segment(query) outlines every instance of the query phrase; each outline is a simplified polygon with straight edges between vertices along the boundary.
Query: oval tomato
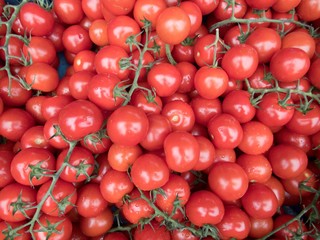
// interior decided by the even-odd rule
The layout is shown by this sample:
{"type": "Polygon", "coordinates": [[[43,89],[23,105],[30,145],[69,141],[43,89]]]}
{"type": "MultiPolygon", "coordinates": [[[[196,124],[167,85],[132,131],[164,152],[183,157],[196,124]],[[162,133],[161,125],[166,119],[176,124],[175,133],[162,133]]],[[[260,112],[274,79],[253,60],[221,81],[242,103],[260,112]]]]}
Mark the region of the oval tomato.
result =
{"type": "Polygon", "coordinates": [[[80,22],[84,15],[82,8],[81,1],[73,0],[55,0],[53,6],[53,10],[61,22],[68,24],[76,24],[80,22]]]}

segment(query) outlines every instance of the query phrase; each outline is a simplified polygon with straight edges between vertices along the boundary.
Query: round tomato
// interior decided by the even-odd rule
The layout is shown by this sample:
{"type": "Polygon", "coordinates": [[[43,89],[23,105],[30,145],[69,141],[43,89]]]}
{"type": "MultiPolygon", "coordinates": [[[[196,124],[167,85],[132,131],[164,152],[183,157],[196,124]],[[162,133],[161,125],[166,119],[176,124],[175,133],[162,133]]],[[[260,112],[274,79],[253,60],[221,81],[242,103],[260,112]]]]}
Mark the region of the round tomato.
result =
{"type": "Polygon", "coordinates": [[[320,75],[320,59],[315,59],[317,60],[313,61],[308,72],[308,77],[312,85],[313,85],[317,88],[320,89],[320,83],[319,79],[320,75]]]}
{"type": "Polygon", "coordinates": [[[162,100],[159,96],[151,94],[149,92],[139,89],[141,90],[135,90],[135,91],[131,97],[130,102],[130,104],[141,109],[148,115],[154,113],[160,113],[163,105],[162,100]]]}
{"type": "Polygon", "coordinates": [[[63,108],[74,100],[72,97],[63,95],[57,96],[59,95],[56,96],[45,98],[41,106],[41,112],[43,117],[47,120],[48,120],[51,118],[58,116],[59,113],[63,108]]]}
{"type": "Polygon", "coordinates": [[[278,0],[274,5],[273,3],[272,9],[280,13],[284,13],[288,12],[293,9],[297,7],[301,1],[302,0],[278,0]]]}
{"type": "Polygon", "coordinates": [[[103,18],[102,10],[101,9],[101,5],[102,5],[100,0],[82,0],[81,3],[82,9],[84,13],[90,20],[101,19],[103,18]]]}
{"type": "Polygon", "coordinates": [[[96,19],[98,20],[94,20],[89,28],[89,35],[91,40],[95,45],[100,46],[104,46],[108,44],[109,42],[107,33],[108,29],[108,23],[106,20],[102,19],[96,19]]]}
{"type": "MultiPolygon", "coordinates": [[[[223,1],[219,1],[218,5],[215,10],[214,12],[214,16],[219,20],[225,20],[231,17],[232,15],[232,3],[231,5],[228,1],[222,0],[223,1]]],[[[236,0],[234,6],[234,17],[238,18],[242,18],[245,14],[247,9],[247,5],[245,0],[236,0]]]]}
{"type": "Polygon", "coordinates": [[[72,25],[65,29],[62,36],[62,41],[65,48],[70,52],[76,54],[84,50],[88,50],[92,47],[92,43],[90,39],[89,32],[85,29],[79,25],[72,25]]]}
{"type": "Polygon", "coordinates": [[[200,171],[204,170],[211,166],[214,161],[215,157],[215,148],[211,141],[207,138],[202,136],[196,136],[196,141],[197,139],[200,149],[200,154],[199,159],[197,163],[194,167],[193,170],[200,171]]]}
{"type": "Polygon", "coordinates": [[[17,240],[27,240],[31,239],[31,235],[30,234],[27,230],[28,230],[27,227],[21,229],[17,231],[13,230],[25,224],[25,222],[11,222],[1,221],[0,224],[0,239],[3,240],[4,240],[11,237],[13,235],[15,235],[14,239],[17,240]]]}
{"type": "Polygon", "coordinates": [[[53,9],[55,13],[59,19],[62,22],[70,25],[79,23],[82,19],[84,15],[82,8],[82,6],[81,1],[73,0],[55,0],[53,5],[53,9]]]}
{"type": "Polygon", "coordinates": [[[268,218],[260,219],[250,217],[251,227],[250,231],[249,236],[256,239],[257,238],[261,238],[265,236],[271,232],[273,228],[273,220],[272,218],[268,218]]]}
{"type": "Polygon", "coordinates": [[[88,87],[92,77],[95,75],[92,72],[85,70],[76,72],[70,77],[69,82],[69,86],[70,92],[72,97],[76,99],[82,99],[84,100],[88,98],[88,87]]]}
{"type": "Polygon", "coordinates": [[[23,47],[23,53],[26,58],[26,60],[32,60],[32,63],[42,62],[43,63],[52,64],[56,58],[56,50],[53,43],[48,39],[41,37],[32,37],[27,46],[26,43],[23,47]]]}
{"type": "Polygon", "coordinates": [[[43,126],[36,126],[29,128],[22,136],[20,140],[21,144],[21,149],[32,148],[30,147],[41,148],[51,150],[53,150],[52,149],[49,143],[45,138],[44,135],[43,126]]]}
{"type": "Polygon", "coordinates": [[[298,14],[300,19],[304,21],[312,21],[316,20],[320,18],[320,2],[316,0],[301,0],[301,1],[297,8],[297,14],[298,14]]]}
{"type": "Polygon", "coordinates": [[[45,123],[43,130],[44,137],[46,141],[48,141],[49,144],[55,148],[59,149],[63,149],[68,147],[69,145],[64,139],[62,136],[58,135],[56,135],[57,131],[55,127],[56,126],[58,126],[58,117],[55,117],[48,119],[45,123]]]}
{"type": "MultiPolygon", "coordinates": [[[[8,44],[6,48],[10,57],[9,59],[9,63],[12,65],[20,65],[21,63],[20,59],[22,58],[22,53],[24,53],[20,50],[23,48],[24,44],[22,40],[21,40],[17,37],[12,36],[12,37],[9,38],[8,44]]],[[[3,49],[6,39],[7,38],[2,37],[0,40],[0,47],[1,45],[0,53],[0,57],[3,61],[7,61],[8,56],[5,56],[5,53],[3,49]]]]}
{"type": "Polygon", "coordinates": [[[10,168],[11,162],[14,156],[14,153],[10,151],[2,150],[0,150],[0,188],[2,188],[14,181],[14,179],[11,174],[10,168]]]}
{"type": "Polygon", "coordinates": [[[92,51],[88,50],[84,50],[79,52],[75,55],[72,67],[73,67],[74,72],[85,71],[89,71],[95,73],[94,58],[95,60],[96,53],[92,51]]]}
{"type": "Polygon", "coordinates": [[[101,0],[101,4],[102,2],[104,9],[105,7],[107,11],[112,12],[110,13],[117,16],[120,15],[126,15],[128,14],[132,11],[136,1],[134,0],[101,0]]]}
{"type": "Polygon", "coordinates": [[[218,5],[219,1],[211,0],[191,0],[196,3],[200,9],[202,13],[202,15],[206,15],[214,11],[218,5]]]}
{"type": "Polygon", "coordinates": [[[142,228],[138,226],[135,230],[133,236],[135,240],[171,240],[170,233],[164,225],[160,225],[160,223],[154,221],[149,224],[146,225],[142,228]]]}
{"type": "Polygon", "coordinates": [[[263,184],[269,187],[274,193],[277,198],[278,202],[278,205],[280,208],[283,204],[285,199],[285,191],[283,185],[277,177],[271,176],[268,181],[264,182],[263,184]]]}
{"type": "MultiPolygon", "coordinates": [[[[300,235],[300,234],[307,232],[308,230],[304,223],[301,221],[296,220],[291,223],[286,225],[285,227],[278,231],[274,234],[275,236],[276,237],[280,239],[287,239],[294,238],[294,237],[296,233],[300,235]]],[[[286,214],[282,214],[275,218],[274,223],[274,229],[276,229],[294,218],[294,216],[286,214]]],[[[301,235],[303,237],[299,238],[305,240],[308,239],[308,235],[301,235]]]]}
{"type": "Polygon", "coordinates": [[[189,17],[190,21],[190,30],[189,35],[192,35],[198,30],[202,23],[202,12],[198,4],[194,3],[191,1],[184,1],[183,3],[182,1],[179,7],[186,12],[189,17]]]}

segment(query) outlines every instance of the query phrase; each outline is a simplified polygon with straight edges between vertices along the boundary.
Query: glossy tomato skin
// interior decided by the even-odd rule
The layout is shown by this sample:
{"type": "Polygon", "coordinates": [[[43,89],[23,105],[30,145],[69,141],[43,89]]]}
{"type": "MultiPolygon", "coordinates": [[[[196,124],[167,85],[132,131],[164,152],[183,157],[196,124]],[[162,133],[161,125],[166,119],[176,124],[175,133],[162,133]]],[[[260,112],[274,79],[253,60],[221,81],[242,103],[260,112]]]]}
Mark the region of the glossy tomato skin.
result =
{"type": "Polygon", "coordinates": [[[208,176],[208,181],[210,189],[219,196],[222,200],[227,201],[233,201],[241,198],[246,192],[248,188],[249,181],[248,177],[246,173],[237,163],[227,162],[218,162],[213,164],[208,176]],[[221,182],[225,182],[222,186],[221,182]]]}
{"type": "Polygon", "coordinates": [[[200,171],[204,170],[211,166],[213,164],[215,157],[215,148],[211,141],[207,138],[203,136],[196,136],[196,141],[197,139],[200,149],[200,154],[199,159],[197,163],[193,168],[193,170],[200,171]]]}
{"type": "Polygon", "coordinates": [[[208,99],[198,96],[192,99],[190,103],[191,106],[195,115],[195,118],[196,122],[206,127],[210,119],[221,114],[222,110],[221,103],[219,99],[218,98],[214,99],[208,99]]]}
{"type": "Polygon", "coordinates": [[[57,131],[54,126],[58,126],[58,117],[55,117],[51,118],[45,122],[43,130],[44,134],[44,138],[47,140],[50,145],[51,146],[57,149],[63,149],[68,147],[69,145],[61,136],[57,135],[55,135],[57,131]]]}
{"type": "Polygon", "coordinates": [[[107,10],[111,12],[111,14],[118,16],[119,15],[126,15],[131,12],[134,6],[136,1],[134,0],[124,0],[126,1],[118,0],[102,0],[101,2],[106,9],[107,10]]]}
{"type": "Polygon", "coordinates": [[[32,63],[41,62],[51,64],[53,63],[56,57],[56,50],[52,42],[48,39],[40,37],[32,37],[28,45],[24,45],[23,48],[23,52],[26,57],[27,61],[28,60],[32,59],[32,63]]]}
{"type": "Polygon", "coordinates": [[[14,155],[15,154],[11,151],[7,150],[0,150],[0,188],[2,188],[14,181],[14,179],[11,174],[10,168],[12,159],[13,159],[14,155]]]}
{"type": "Polygon", "coordinates": [[[74,72],[85,71],[89,71],[95,73],[94,58],[95,60],[96,53],[90,50],[84,50],[79,52],[75,55],[72,67],[73,67],[74,71],[74,72]]]}
{"type": "Polygon", "coordinates": [[[46,98],[43,102],[41,106],[41,112],[43,117],[47,120],[53,117],[56,117],[63,108],[74,100],[72,97],[63,95],[59,95],[61,96],[55,96],[46,98]]]}
{"type": "Polygon", "coordinates": [[[103,15],[101,9],[101,1],[99,0],[85,0],[81,2],[82,9],[84,13],[90,20],[101,19],[103,18],[103,15]]]}
{"type": "Polygon", "coordinates": [[[22,136],[20,141],[21,145],[21,149],[31,148],[31,147],[47,149],[51,151],[52,151],[52,148],[47,140],[45,139],[43,130],[43,126],[36,126],[29,128],[22,136]]]}
{"type": "MultiPolygon", "coordinates": [[[[214,12],[213,13],[218,20],[224,20],[230,18],[232,14],[232,6],[227,3],[228,2],[223,1],[219,1],[219,3],[214,12]]],[[[245,0],[236,0],[235,3],[234,17],[241,18],[245,15],[247,9],[247,5],[245,0]]]]}
{"type": "Polygon", "coordinates": [[[253,238],[261,238],[265,236],[272,231],[273,227],[273,220],[272,218],[258,219],[250,217],[251,227],[250,231],[249,236],[253,238]]]}
{"type": "Polygon", "coordinates": [[[200,227],[206,224],[215,224],[220,223],[222,219],[225,212],[225,209],[221,200],[217,195],[209,191],[205,190],[195,191],[190,197],[186,205],[186,214],[191,223],[195,225],[200,227]]]}
{"type": "Polygon", "coordinates": [[[53,8],[53,9],[55,13],[61,22],[71,25],[72,24],[76,24],[80,22],[84,15],[81,4],[81,2],[74,0],[56,0],[58,1],[54,1],[53,8]]]}
{"type": "Polygon", "coordinates": [[[130,104],[139,108],[143,110],[147,115],[155,113],[156,114],[160,113],[162,111],[163,103],[162,99],[158,96],[157,95],[153,96],[151,94],[144,90],[136,90],[133,95],[132,95],[130,100],[130,104]]]}
{"type": "Polygon", "coordinates": [[[166,138],[164,142],[164,149],[166,161],[170,169],[177,172],[186,172],[192,169],[197,163],[199,159],[200,152],[200,148],[196,138],[187,132],[182,132],[176,131],[178,132],[173,132],[169,134],[166,138]],[[176,140],[179,139],[179,141],[176,140]]]}
{"type": "Polygon", "coordinates": [[[91,79],[94,75],[92,72],[84,70],[85,71],[80,71],[76,72],[70,77],[69,82],[69,87],[71,96],[76,99],[82,99],[84,100],[88,98],[88,86],[91,79]]]}
{"type": "Polygon", "coordinates": [[[278,202],[276,197],[272,190],[268,187],[261,183],[253,183],[251,184],[250,184],[248,189],[244,196],[241,199],[242,206],[249,216],[256,218],[267,218],[271,217],[276,213],[278,205],[278,202]]]}
{"type": "Polygon", "coordinates": [[[151,222],[151,223],[147,225],[143,228],[139,227],[139,226],[135,229],[134,234],[134,239],[137,240],[171,240],[170,233],[165,226],[161,225],[160,224],[160,223],[155,222],[151,222]]]}
{"type": "MultiPolygon", "coordinates": [[[[22,225],[26,223],[24,222],[13,222],[1,221],[0,224],[0,239],[6,239],[7,236],[6,231],[9,231],[10,229],[14,229],[21,226],[22,225]]],[[[30,233],[27,232],[27,228],[23,228],[17,231],[18,236],[15,237],[15,240],[27,240],[31,239],[31,237],[30,233]]]]}
{"type": "Polygon", "coordinates": [[[190,21],[190,30],[189,35],[191,35],[195,34],[197,30],[198,30],[202,23],[202,12],[199,6],[191,1],[185,1],[180,4],[179,7],[186,12],[189,17],[190,21]]]}
{"type": "Polygon", "coordinates": [[[70,52],[76,54],[84,50],[88,50],[91,48],[92,44],[88,31],[79,25],[72,25],[65,29],[62,36],[62,41],[65,48],[70,52]]]}
{"type": "Polygon", "coordinates": [[[11,183],[2,188],[0,192],[0,203],[1,205],[0,218],[5,221],[12,222],[20,222],[24,220],[28,217],[32,217],[36,209],[32,209],[25,210],[26,216],[19,210],[14,213],[13,214],[14,208],[13,204],[17,202],[19,196],[20,196],[22,204],[26,204],[26,205],[31,207],[35,205],[36,199],[36,190],[28,186],[25,186],[18,183],[11,183]]]}
{"type": "Polygon", "coordinates": [[[77,100],[67,105],[59,112],[58,119],[58,123],[61,130],[65,137],[70,140],[79,140],[87,135],[98,131],[102,125],[104,119],[101,110],[93,103],[86,100],[77,100]]]}
{"type": "Polygon", "coordinates": [[[299,16],[301,20],[308,21],[313,21],[319,18],[320,16],[320,3],[317,1],[311,1],[301,0],[301,1],[297,8],[297,13],[299,16]]]}
{"type": "MultiPolygon", "coordinates": [[[[303,222],[299,221],[295,221],[288,225],[284,228],[276,232],[275,235],[277,237],[280,239],[286,239],[291,238],[295,235],[293,234],[301,231],[306,233],[307,229],[307,228],[303,222]]],[[[283,224],[293,219],[295,217],[294,216],[286,214],[283,214],[275,218],[274,223],[274,229],[276,229],[283,224]]],[[[301,238],[304,239],[308,239],[308,237],[309,236],[305,235],[301,238]]]]}
{"type": "Polygon", "coordinates": [[[317,60],[313,61],[308,72],[308,77],[310,81],[315,87],[320,88],[320,83],[319,79],[320,73],[320,61],[319,59],[315,59],[317,60]]]}
{"type": "Polygon", "coordinates": [[[301,1],[302,0],[279,0],[271,7],[276,11],[281,13],[285,13],[298,6],[301,1]]]}

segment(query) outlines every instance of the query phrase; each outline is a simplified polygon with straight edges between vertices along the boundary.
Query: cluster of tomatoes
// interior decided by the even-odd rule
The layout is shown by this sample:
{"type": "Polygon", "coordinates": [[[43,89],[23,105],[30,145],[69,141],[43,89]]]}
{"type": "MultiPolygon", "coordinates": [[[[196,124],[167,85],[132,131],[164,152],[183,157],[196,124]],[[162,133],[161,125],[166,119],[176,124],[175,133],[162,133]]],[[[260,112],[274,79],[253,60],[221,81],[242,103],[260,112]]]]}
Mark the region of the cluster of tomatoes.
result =
{"type": "Polygon", "coordinates": [[[317,239],[319,235],[319,211],[320,105],[320,43],[317,28],[320,24],[320,1],[314,0],[53,0],[52,5],[45,1],[29,2],[25,0],[15,7],[0,0],[0,141],[0,239],[75,239],[134,240],[255,239],[317,239]],[[63,76],[57,71],[61,53],[70,64],[63,76]],[[284,210],[289,206],[296,206],[290,212],[284,210]]]}

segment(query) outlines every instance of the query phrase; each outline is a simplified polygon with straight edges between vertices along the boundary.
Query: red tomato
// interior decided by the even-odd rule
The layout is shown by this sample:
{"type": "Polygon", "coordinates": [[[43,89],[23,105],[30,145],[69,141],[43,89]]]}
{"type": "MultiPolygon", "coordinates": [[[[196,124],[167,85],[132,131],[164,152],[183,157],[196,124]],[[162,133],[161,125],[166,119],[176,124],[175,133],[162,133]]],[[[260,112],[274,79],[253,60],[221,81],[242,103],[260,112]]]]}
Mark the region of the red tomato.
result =
{"type": "Polygon", "coordinates": [[[91,40],[95,45],[100,46],[104,46],[108,44],[109,42],[107,33],[108,29],[108,23],[106,20],[102,19],[96,19],[98,20],[94,20],[89,28],[89,35],[91,40]]]}
{"type": "Polygon", "coordinates": [[[22,6],[19,12],[19,16],[21,23],[23,27],[26,31],[31,33],[31,35],[36,36],[45,36],[49,34],[52,30],[54,26],[54,19],[52,13],[46,10],[36,3],[30,2],[28,2],[22,6]]]}
{"type": "Polygon", "coordinates": [[[77,53],[74,58],[73,65],[74,72],[87,71],[89,71],[95,73],[94,58],[95,60],[96,53],[92,51],[88,50],[84,50],[77,53]]]}
{"type": "Polygon", "coordinates": [[[14,153],[10,151],[6,150],[0,150],[0,188],[2,188],[14,181],[14,179],[11,174],[10,168],[11,162],[14,156],[14,153]]]}
{"type": "Polygon", "coordinates": [[[80,142],[81,146],[89,150],[91,153],[96,154],[104,153],[104,152],[108,151],[112,143],[111,142],[111,141],[106,134],[106,130],[104,129],[89,135],[82,139],[81,140],[80,142]]]}
{"type": "Polygon", "coordinates": [[[78,191],[78,195],[76,204],[78,213],[83,217],[95,217],[106,209],[108,205],[108,203],[103,197],[98,184],[92,183],[88,183],[80,188],[78,191]]]}
{"type": "MultiPolygon", "coordinates": [[[[308,239],[308,236],[306,235],[302,235],[304,233],[308,231],[307,226],[306,228],[305,224],[301,221],[296,220],[291,223],[285,226],[285,227],[278,231],[274,234],[275,236],[276,237],[280,239],[289,239],[294,237],[294,234],[301,234],[301,238],[302,240],[308,239]]],[[[286,214],[282,214],[275,218],[274,223],[274,229],[276,229],[294,218],[294,216],[286,214]]]]}
{"type": "Polygon", "coordinates": [[[107,124],[107,132],[112,142],[128,146],[133,146],[139,143],[144,139],[147,134],[149,126],[148,119],[144,111],[136,107],[127,105],[119,108],[112,113],[109,118],[107,124]]]}
{"type": "Polygon", "coordinates": [[[126,172],[121,172],[111,169],[109,169],[102,178],[102,179],[100,183],[100,191],[104,199],[108,202],[113,203],[117,203],[121,201],[124,196],[132,191],[134,187],[133,183],[126,172]]]}
{"type": "Polygon", "coordinates": [[[1,135],[7,139],[13,141],[17,141],[21,138],[25,131],[35,125],[35,122],[32,116],[26,111],[22,109],[14,108],[9,108],[9,109],[3,112],[0,116],[0,135],[1,135]]]}
{"type": "Polygon", "coordinates": [[[47,120],[53,117],[56,117],[63,108],[74,100],[72,97],[68,96],[60,95],[62,96],[55,96],[46,98],[43,102],[41,106],[41,112],[43,117],[47,120]]]}
{"type": "Polygon", "coordinates": [[[249,236],[256,239],[257,238],[261,238],[265,236],[271,232],[273,228],[273,219],[271,218],[258,219],[250,217],[251,227],[250,231],[249,236]]]}
{"type": "Polygon", "coordinates": [[[84,70],[85,71],[80,71],[76,72],[70,77],[69,82],[69,89],[72,97],[76,99],[82,99],[84,100],[88,98],[88,87],[92,77],[94,76],[94,73],[84,70]]]}
{"type": "Polygon", "coordinates": [[[245,123],[242,125],[243,133],[243,137],[241,142],[238,146],[240,150],[247,154],[254,154],[252,155],[262,154],[268,151],[272,145],[273,143],[273,135],[271,131],[267,126],[260,122],[255,121],[252,121],[245,123]]]}
{"type": "Polygon", "coordinates": [[[198,30],[202,23],[202,12],[198,4],[191,1],[184,1],[183,3],[182,1],[179,7],[186,12],[189,17],[190,21],[190,30],[189,35],[192,35],[198,30]]]}
{"type": "Polygon", "coordinates": [[[310,60],[307,54],[303,50],[296,48],[283,48],[274,54],[270,62],[270,71],[277,80],[281,82],[288,82],[295,81],[301,78],[308,72],[310,65],[310,60]]]}
{"type": "Polygon", "coordinates": [[[33,233],[35,237],[36,240],[47,239],[66,240],[70,239],[70,238],[72,234],[72,224],[70,220],[68,218],[64,217],[56,217],[43,214],[43,215],[40,216],[39,221],[36,222],[34,226],[33,233]],[[52,231],[53,227],[55,231],[52,231]],[[49,232],[50,229],[51,231],[49,232]]]}
{"type": "Polygon", "coordinates": [[[135,240],[171,240],[170,233],[164,225],[160,225],[160,223],[154,222],[150,222],[152,223],[145,225],[142,229],[139,225],[135,230],[133,236],[135,240]]]}
{"type": "Polygon", "coordinates": [[[102,3],[104,7],[114,15],[118,16],[119,15],[126,15],[130,13],[133,9],[134,6],[136,2],[136,0],[101,0],[102,3]]]}
{"type": "Polygon", "coordinates": [[[90,39],[88,31],[79,25],[72,25],[65,29],[64,33],[63,31],[62,39],[64,47],[70,52],[76,54],[84,50],[88,50],[92,47],[92,43],[90,39]]]}
{"type": "Polygon", "coordinates": [[[251,183],[248,188],[247,192],[245,194],[241,199],[241,202],[244,209],[247,213],[248,215],[254,218],[270,218],[276,213],[278,205],[278,201],[275,195],[271,189],[263,184],[259,183],[251,183]]]}
{"type": "Polygon", "coordinates": [[[44,136],[43,126],[36,126],[29,128],[22,136],[20,141],[21,143],[21,149],[32,148],[30,147],[41,148],[51,150],[52,150],[50,145],[49,143],[44,136]]]}
{"type": "Polygon", "coordinates": [[[208,177],[208,181],[210,189],[219,196],[222,200],[227,201],[233,201],[241,198],[246,192],[248,187],[249,181],[248,177],[245,171],[241,167],[241,166],[235,163],[229,162],[219,162],[213,164],[208,177]]]}
{"type": "Polygon", "coordinates": [[[60,23],[55,22],[52,30],[48,36],[47,34],[47,37],[53,44],[57,52],[61,52],[65,49],[64,48],[62,41],[62,36],[65,29],[65,27],[60,23]]]}
{"type": "MultiPolygon", "coordinates": [[[[57,217],[62,216],[71,211],[76,203],[77,199],[77,190],[72,184],[59,179],[55,184],[52,190],[52,194],[46,198],[41,208],[42,212],[48,215],[57,217]]],[[[39,204],[47,193],[49,189],[52,184],[51,180],[41,185],[37,193],[37,203],[39,204]]]]}
{"type": "Polygon", "coordinates": [[[0,192],[0,203],[1,209],[0,214],[0,218],[5,221],[12,222],[20,222],[28,218],[32,217],[36,210],[34,207],[36,200],[36,190],[28,186],[25,186],[18,183],[11,183],[2,188],[0,192]],[[24,208],[29,207],[29,209],[22,211],[21,207],[24,208]]]}
{"type": "Polygon", "coordinates": [[[296,25],[287,20],[294,18],[293,19],[298,22],[298,18],[297,14],[293,14],[289,12],[288,13],[286,12],[283,13],[273,12],[272,18],[276,20],[284,20],[287,22],[276,23],[272,23],[270,24],[270,28],[273,28],[274,30],[288,33],[292,31],[296,28],[296,25]]]}
{"type": "MultiPolygon", "coordinates": [[[[71,96],[69,85],[69,81],[71,73],[70,75],[67,74],[69,76],[66,76],[61,79],[60,80],[58,85],[55,91],[57,95],[62,95],[71,96]]],[[[72,69],[73,72],[73,67],[71,66],[70,65],[68,69],[72,69]]]]}
{"type": "Polygon", "coordinates": [[[38,90],[44,92],[51,92],[55,90],[58,85],[59,81],[58,71],[54,68],[48,64],[44,63],[35,63],[31,65],[28,68],[26,76],[26,83],[29,84],[32,89],[38,90]]]}
{"type": "Polygon", "coordinates": [[[178,132],[173,132],[169,134],[166,138],[164,142],[164,146],[165,158],[169,168],[174,171],[179,172],[186,172],[193,169],[196,165],[199,160],[200,152],[200,148],[196,138],[187,132],[182,132],[176,131],[178,132]],[[179,141],[176,140],[179,139],[179,141]]]}
{"type": "Polygon", "coordinates": [[[264,89],[271,88],[273,87],[273,83],[274,81],[268,76],[269,68],[268,66],[264,65],[258,65],[258,67],[253,75],[248,79],[249,81],[250,86],[255,89],[264,89]]]}
{"type": "MultiPolygon", "coordinates": [[[[75,147],[71,154],[70,159],[66,162],[68,162],[68,164],[63,170],[60,176],[61,179],[68,182],[81,182],[87,180],[93,172],[94,168],[94,158],[90,151],[86,150],[85,148],[79,147],[75,147]]],[[[59,170],[63,164],[67,156],[68,149],[64,149],[66,150],[61,151],[57,158],[56,165],[56,169],[59,170]]]]}
{"type": "Polygon", "coordinates": [[[149,72],[147,76],[147,80],[151,87],[155,89],[156,94],[161,97],[166,97],[171,95],[177,91],[182,81],[182,76],[179,70],[174,66],[168,63],[161,63],[152,67],[149,72]]]}
{"type": "Polygon", "coordinates": [[[208,138],[201,136],[196,136],[200,149],[200,153],[199,160],[195,166],[194,166],[193,170],[200,171],[204,170],[211,166],[213,164],[215,157],[215,148],[214,146],[208,138]]]}
{"type": "Polygon", "coordinates": [[[23,47],[23,53],[25,57],[26,55],[26,60],[30,61],[32,58],[32,63],[42,62],[43,63],[52,64],[54,61],[56,57],[56,50],[53,43],[48,39],[41,37],[32,37],[27,46],[26,43],[23,47]]]}
{"type": "Polygon", "coordinates": [[[176,7],[168,7],[159,14],[156,25],[156,31],[161,40],[168,44],[178,44],[184,40],[190,33],[191,27],[191,23],[190,19],[188,15],[182,8],[176,7]]]}
{"type": "Polygon", "coordinates": [[[103,123],[103,116],[101,110],[93,103],[86,100],[77,100],[67,105],[59,112],[58,119],[58,124],[62,132],[67,139],[72,140],[78,140],[84,137],[89,134],[96,132],[100,129],[103,123]]]}
{"type": "Polygon", "coordinates": [[[135,91],[131,97],[130,102],[130,104],[143,110],[147,115],[152,114],[159,114],[162,110],[162,104],[163,106],[162,100],[159,96],[148,93],[146,90],[138,90],[140,89],[136,90],[135,91]]]}
{"type": "Polygon", "coordinates": [[[57,131],[54,126],[58,126],[58,117],[54,117],[50,119],[46,121],[46,122],[43,129],[44,137],[48,142],[49,144],[55,148],[59,149],[63,149],[68,147],[69,145],[60,135],[56,135],[57,131]]]}
{"type": "Polygon", "coordinates": [[[82,19],[84,15],[82,8],[82,6],[81,1],[73,0],[55,0],[53,5],[53,9],[60,21],[69,25],[79,23],[82,19]]]}
{"type": "MultiPolygon", "coordinates": [[[[22,40],[21,40],[17,37],[11,36],[8,41],[7,49],[9,56],[11,56],[9,60],[9,63],[13,65],[20,65],[21,63],[20,59],[22,58],[22,53],[21,49],[22,49],[24,44],[22,40]]],[[[6,58],[4,50],[1,48],[4,47],[4,46],[6,39],[2,37],[0,40],[0,47],[1,45],[0,53],[0,57],[3,61],[7,61],[6,58]]]]}
{"type": "Polygon", "coordinates": [[[320,2],[316,0],[301,0],[301,1],[297,8],[297,13],[302,21],[312,21],[316,20],[320,18],[320,2]]]}
{"type": "Polygon", "coordinates": [[[93,177],[91,181],[93,183],[100,183],[103,177],[106,173],[108,171],[111,169],[111,165],[110,167],[108,160],[107,162],[106,160],[108,156],[107,152],[103,152],[105,153],[100,153],[96,158],[96,165],[100,166],[98,168],[97,174],[96,172],[95,176],[91,176],[93,177]]]}
{"type": "Polygon", "coordinates": [[[140,189],[144,191],[150,191],[155,189],[160,188],[169,181],[169,176],[170,172],[165,160],[161,158],[154,154],[148,153],[149,154],[144,154],[138,157],[134,162],[131,168],[131,173],[130,171],[132,181],[135,186],[140,189]]]}
{"type": "Polygon", "coordinates": [[[272,9],[276,11],[281,13],[285,13],[289,11],[298,6],[301,1],[302,0],[278,0],[272,7],[272,9]]]}
{"type": "Polygon", "coordinates": [[[235,148],[239,145],[242,140],[243,136],[243,131],[241,126],[238,120],[231,115],[229,114],[223,113],[219,115],[210,119],[207,126],[209,134],[215,147],[223,149],[231,149],[235,148]]]}
{"type": "Polygon", "coordinates": [[[13,239],[18,240],[27,240],[31,239],[31,235],[30,234],[27,230],[27,227],[21,229],[16,232],[13,232],[16,230],[12,230],[19,227],[25,224],[25,222],[11,222],[1,221],[0,224],[0,239],[3,240],[4,240],[12,235],[9,234],[16,234],[15,238],[13,239]]]}
{"type": "MultiPolygon", "coordinates": [[[[227,2],[223,0],[224,1],[219,1],[219,3],[214,12],[215,17],[219,20],[224,20],[230,18],[232,14],[232,4],[230,4],[227,2]]],[[[236,0],[235,3],[234,13],[234,17],[238,18],[242,18],[245,14],[247,9],[247,5],[245,0],[236,0]]]]}
{"type": "Polygon", "coordinates": [[[277,198],[278,202],[278,206],[281,207],[283,205],[285,198],[285,192],[284,188],[282,184],[278,178],[271,176],[268,181],[265,182],[264,185],[268,186],[274,193],[277,198]]]}
{"type": "Polygon", "coordinates": [[[228,85],[229,78],[225,70],[220,68],[213,68],[205,66],[202,66],[196,73],[194,79],[194,84],[195,88],[200,96],[207,99],[215,99],[222,95],[226,90],[228,85]]]}
{"type": "Polygon", "coordinates": [[[248,8],[246,13],[244,17],[242,18],[255,21],[257,22],[251,22],[250,27],[252,29],[257,28],[266,27],[266,28],[270,26],[270,22],[266,21],[257,21],[257,19],[259,19],[263,17],[268,19],[272,19],[272,13],[270,9],[266,10],[260,10],[260,11],[254,8],[248,8]]]}
{"type": "Polygon", "coordinates": [[[208,15],[208,14],[213,12],[215,10],[219,3],[219,1],[211,0],[191,0],[196,3],[200,9],[202,13],[202,15],[208,15]]]}
{"type": "Polygon", "coordinates": [[[200,227],[206,224],[211,224],[213,225],[221,222],[225,212],[224,206],[221,200],[218,196],[211,192],[206,190],[200,190],[192,193],[186,205],[186,215],[192,224],[200,227]]]}
{"type": "Polygon", "coordinates": [[[222,67],[227,73],[229,77],[234,79],[241,80],[248,78],[253,75],[256,70],[258,66],[259,58],[259,56],[256,50],[252,46],[245,44],[240,44],[229,49],[222,59],[222,67]]]}
{"type": "Polygon", "coordinates": [[[221,107],[221,103],[219,99],[207,99],[200,97],[196,97],[194,98],[193,98],[190,104],[193,109],[194,115],[195,113],[195,118],[196,122],[202,125],[207,126],[208,123],[210,119],[221,114],[222,110],[221,107]]]}
{"type": "Polygon", "coordinates": [[[102,11],[101,8],[101,0],[82,0],[81,3],[82,9],[84,13],[89,19],[93,20],[98,19],[102,19],[103,17],[102,11]]]}
{"type": "Polygon", "coordinates": [[[198,240],[201,238],[194,236],[196,235],[194,235],[187,229],[174,229],[171,233],[171,239],[174,240],[198,240]]]}
{"type": "Polygon", "coordinates": [[[309,70],[308,73],[308,77],[312,85],[319,89],[320,87],[320,83],[319,79],[320,73],[320,59],[316,59],[311,65],[309,70]]]}
{"type": "Polygon", "coordinates": [[[249,218],[247,214],[237,206],[231,206],[233,205],[229,206],[225,206],[225,213],[221,221],[221,222],[216,225],[219,232],[219,236],[223,239],[228,239],[232,238],[241,239],[245,239],[248,237],[251,227],[251,223],[249,218]]]}
{"type": "Polygon", "coordinates": [[[15,180],[17,182],[24,185],[31,186],[35,186],[40,185],[48,181],[50,177],[44,177],[43,174],[50,174],[55,168],[55,158],[52,153],[48,150],[40,148],[28,148],[22,150],[18,153],[15,156],[12,160],[11,165],[11,172],[12,176],[15,180]]]}
{"type": "Polygon", "coordinates": [[[250,7],[261,10],[266,10],[274,5],[277,1],[278,0],[266,0],[268,1],[264,0],[246,0],[246,2],[250,7]]]}

